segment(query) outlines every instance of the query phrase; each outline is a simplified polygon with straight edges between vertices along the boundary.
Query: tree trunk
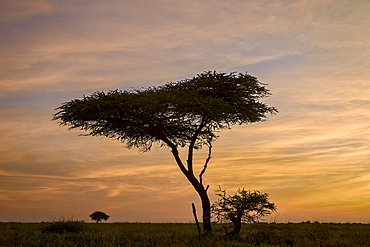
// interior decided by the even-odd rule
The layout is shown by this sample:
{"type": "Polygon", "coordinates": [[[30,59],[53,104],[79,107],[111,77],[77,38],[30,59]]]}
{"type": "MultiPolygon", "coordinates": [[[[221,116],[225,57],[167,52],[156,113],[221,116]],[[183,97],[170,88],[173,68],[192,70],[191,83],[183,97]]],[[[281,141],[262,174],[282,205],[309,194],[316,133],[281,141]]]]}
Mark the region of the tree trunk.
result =
{"type": "Polygon", "coordinates": [[[211,218],[211,206],[210,201],[208,196],[207,191],[204,190],[204,193],[199,194],[200,197],[202,202],[203,218],[203,227],[204,233],[208,233],[212,231],[211,218]]]}
{"type": "Polygon", "coordinates": [[[236,219],[232,221],[234,226],[234,227],[233,231],[229,232],[228,235],[232,235],[235,236],[239,234],[241,230],[241,219],[236,219]]]}
{"type": "Polygon", "coordinates": [[[180,158],[179,153],[176,147],[174,145],[172,148],[172,153],[180,169],[197,192],[200,197],[202,205],[203,217],[203,229],[205,234],[206,234],[212,231],[211,218],[211,205],[207,192],[207,190],[194,175],[193,171],[188,171],[184,166],[180,158]]]}
{"type": "Polygon", "coordinates": [[[203,217],[203,229],[205,234],[206,234],[212,231],[211,218],[211,204],[208,196],[207,191],[201,183],[197,180],[193,174],[188,173],[187,177],[189,181],[197,192],[201,200],[202,205],[203,217]]]}

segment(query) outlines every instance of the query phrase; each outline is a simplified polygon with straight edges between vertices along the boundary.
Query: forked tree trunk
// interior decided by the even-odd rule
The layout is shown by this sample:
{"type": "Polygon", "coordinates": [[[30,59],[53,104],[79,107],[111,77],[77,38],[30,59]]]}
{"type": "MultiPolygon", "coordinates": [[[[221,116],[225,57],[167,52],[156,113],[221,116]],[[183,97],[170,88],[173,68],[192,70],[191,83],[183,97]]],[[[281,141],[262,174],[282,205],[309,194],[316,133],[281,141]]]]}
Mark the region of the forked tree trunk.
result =
{"type": "Polygon", "coordinates": [[[180,169],[197,192],[201,200],[202,205],[203,217],[203,229],[205,234],[206,234],[212,231],[211,218],[211,205],[207,192],[207,188],[204,188],[203,184],[196,178],[193,172],[186,169],[183,164],[180,158],[179,153],[176,147],[172,147],[172,153],[180,169]]]}

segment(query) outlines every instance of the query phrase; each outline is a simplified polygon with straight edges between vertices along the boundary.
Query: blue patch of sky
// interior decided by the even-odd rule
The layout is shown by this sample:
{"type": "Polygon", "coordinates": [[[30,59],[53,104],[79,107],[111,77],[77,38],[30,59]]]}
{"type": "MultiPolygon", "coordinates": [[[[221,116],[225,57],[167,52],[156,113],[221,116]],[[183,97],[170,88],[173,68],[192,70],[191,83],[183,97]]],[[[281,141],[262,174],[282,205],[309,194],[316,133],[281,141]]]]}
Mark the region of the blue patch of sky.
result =
{"type": "Polygon", "coordinates": [[[7,92],[7,94],[1,95],[0,100],[0,105],[5,106],[11,107],[13,105],[25,105],[43,108],[51,108],[59,106],[62,103],[70,100],[70,97],[77,98],[82,98],[83,92],[80,91],[76,92],[57,92],[53,91],[51,92],[46,90],[38,91],[21,90],[16,92],[7,92]]]}
{"type": "Polygon", "coordinates": [[[303,61],[303,55],[301,54],[291,54],[293,55],[289,55],[275,59],[271,60],[267,60],[246,65],[235,67],[236,71],[249,71],[247,72],[258,77],[258,75],[268,75],[273,72],[276,71],[286,70],[288,74],[291,68],[295,67],[300,64],[299,63],[303,61]]]}
{"type": "Polygon", "coordinates": [[[64,30],[74,26],[74,22],[77,20],[77,16],[73,17],[74,16],[63,12],[57,12],[59,13],[45,14],[38,14],[27,18],[9,22],[1,23],[0,30],[2,42],[6,40],[13,41],[18,41],[22,43],[25,41],[23,40],[18,40],[18,36],[24,34],[28,34],[32,35],[36,37],[38,32],[42,33],[46,29],[54,32],[58,30],[64,30]]]}

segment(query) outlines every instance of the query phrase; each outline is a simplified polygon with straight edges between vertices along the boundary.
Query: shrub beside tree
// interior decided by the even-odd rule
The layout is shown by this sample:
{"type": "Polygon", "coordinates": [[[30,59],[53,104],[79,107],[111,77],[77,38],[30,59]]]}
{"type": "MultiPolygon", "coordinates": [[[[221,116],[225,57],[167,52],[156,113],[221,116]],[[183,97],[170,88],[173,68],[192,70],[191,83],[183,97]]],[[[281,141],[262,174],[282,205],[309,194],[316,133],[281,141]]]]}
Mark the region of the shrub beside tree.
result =
{"type": "Polygon", "coordinates": [[[269,201],[268,193],[262,193],[257,190],[251,191],[247,191],[244,189],[238,189],[235,195],[226,195],[226,190],[222,190],[221,188],[217,191],[220,198],[212,205],[212,209],[213,217],[219,222],[232,222],[234,227],[234,228],[231,232],[227,232],[227,234],[232,235],[237,235],[240,233],[242,222],[258,222],[259,219],[276,211],[276,207],[275,204],[269,201]]]}

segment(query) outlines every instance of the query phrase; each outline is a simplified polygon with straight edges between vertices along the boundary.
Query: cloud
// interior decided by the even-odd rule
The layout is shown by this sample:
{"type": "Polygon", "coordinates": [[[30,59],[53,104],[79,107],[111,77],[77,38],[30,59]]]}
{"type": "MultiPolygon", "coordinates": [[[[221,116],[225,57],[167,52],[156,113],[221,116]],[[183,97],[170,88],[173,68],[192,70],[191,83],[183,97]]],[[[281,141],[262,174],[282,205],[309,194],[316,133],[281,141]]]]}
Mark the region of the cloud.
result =
{"type": "MultiPolygon", "coordinates": [[[[211,185],[210,194],[220,184],[231,193],[235,188],[258,189],[268,192],[277,204],[282,218],[297,219],[315,217],[337,219],[332,211],[358,219],[367,212],[369,139],[369,63],[368,4],[365,0],[354,4],[350,1],[246,1],[236,0],[226,1],[114,1],[36,1],[19,3],[2,0],[0,9],[7,11],[0,20],[0,50],[2,57],[0,64],[0,130],[2,138],[0,145],[1,207],[14,219],[44,219],[46,215],[73,214],[84,217],[98,208],[111,210],[116,219],[144,220],[177,219],[184,221],[192,218],[187,206],[189,202],[199,202],[196,194],[174,163],[169,150],[158,149],[146,154],[138,154],[136,150],[127,150],[118,141],[89,137],[77,137],[80,131],[70,131],[51,120],[54,109],[64,102],[87,95],[94,91],[155,85],[191,77],[205,70],[250,72],[264,82],[273,94],[265,102],[278,108],[279,114],[262,123],[233,127],[231,131],[223,131],[214,146],[213,157],[205,175],[205,182],[211,185]],[[29,205],[27,213],[17,215],[24,209],[21,205],[29,205]],[[73,209],[66,209],[65,203],[73,204],[73,209]],[[170,208],[179,210],[168,214],[170,208]]],[[[201,150],[196,153],[198,174],[203,166],[208,150],[201,150]]]]}
{"type": "Polygon", "coordinates": [[[0,24],[1,22],[20,21],[26,19],[39,14],[48,14],[53,11],[53,7],[51,3],[47,0],[24,1],[20,2],[8,0],[2,0],[0,4],[1,13],[0,18],[0,24]]]}

